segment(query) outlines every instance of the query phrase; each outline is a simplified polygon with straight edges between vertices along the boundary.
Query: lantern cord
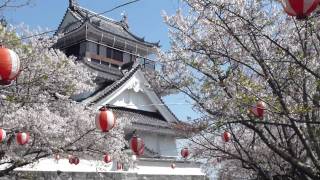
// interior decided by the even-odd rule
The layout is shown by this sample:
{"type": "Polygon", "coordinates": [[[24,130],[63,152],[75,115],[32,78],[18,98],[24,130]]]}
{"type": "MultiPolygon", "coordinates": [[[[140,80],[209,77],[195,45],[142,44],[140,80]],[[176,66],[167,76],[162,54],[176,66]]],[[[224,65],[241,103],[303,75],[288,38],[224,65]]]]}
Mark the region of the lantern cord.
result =
{"type": "MultiPolygon", "coordinates": [[[[163,106],[174,105],[178,106],[185,105],[196,105],[192,103],[169,103],[165,104],[163,103],[159,103],[157,104],[142,104],[138,105],[134,104],[128,104],[124,106],[120,106],[108,104],[107,105],[99,106],[100,107],[99,110],[101,107],[114,108],[119,108],[134,107],[143,107],[158,106],[163,106]]],[[[91,110],[93,109],[87,106],[86,108],[88,109],[92,109],[91,110]]],[[[94,105],[92,102],[91,105],[94,105]]]]}
{"type": "MultiPolygon", "coordinates": [[[[124,3],[112,8],[112,9],[107,10],[100,13],[95,14],[88,17],[88,19],[92,18],[93,17],[97,17],[104,14],[111,12],[122,7],[126,6],[130,4],[136,3],[137,2],[141,0],[134,0],[124,3]]],[[[54,29],[56,30],[51,30],[36,34],[28,36],[23,36],[20,38],[21,40],[28,39],[33,37],[40,36],[46,34],[52,33],[57,31],[59,29],[54,29]]],[[[73,25],[79,22],[81,22],[81,20],[76,20],[69,24],[72,25],[73,25]]],[[[64,29],[63,30],[67,28],[68,27],[65,27],[60,29],[64,29]]]]}
{"type": "MultiPolygon", "coordinates": [[[[131,104],[125,106],[132,106],[130,107],[135,106],[145,107],[152,106],[160,106],[175,105],[195,105],[191,103],[169,103],[167,104],[161,103],[157,104],[147,104],[133,105],[134,104],[130,105],[131,104]]],[[[106,106],[111,108],[113,107],[117,108],[118,107],[123,107],[121,106],[108,105],[106,106]]]]}

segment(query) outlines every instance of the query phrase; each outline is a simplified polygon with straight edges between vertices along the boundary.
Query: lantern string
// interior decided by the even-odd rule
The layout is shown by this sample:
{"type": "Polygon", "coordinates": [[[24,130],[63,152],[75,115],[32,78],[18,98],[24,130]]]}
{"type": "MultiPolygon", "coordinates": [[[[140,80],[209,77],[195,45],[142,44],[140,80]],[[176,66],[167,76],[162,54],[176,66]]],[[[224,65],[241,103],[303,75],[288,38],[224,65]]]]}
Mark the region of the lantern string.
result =
{"type": "Polygon", "coordinates": [[[124,106],[110,105],[106,105],[106,107],[113,108],[119,108],[123,107],[121,108],[129,107],[142,106],[140,107],[156,106],[161,106],[176,105],[196,105],[192,103],[165,103],[167,104],[163,103],[153,103],[151,104],[128,104],[124,106]]]}
{"type": "MultiPolygon", "coordinates": [[[[196,104],[192,103],[165,103],[167,104],[163,103],[153,103],[149,104],[126,104],[125,106],[113,105],[109,104],[103,105],[98,106],[98,109],[103,108],[101,107],[112,108],[110,109],[115,108],[120,108],[137,107],[142,107],[159,106],[167,106],[171,105],[176,106],[183,106],[192,105],[192,106],[196,104]]],[[[91,104],[88,106],[86,106],[86,109],[93,110],[97,109],[95,108],[90,107],[90,105],[95,105],[93,104],[95,103],[89,103],[91,104]]],[[[76,102],[80,104],[82,103],[80,102],[76,102]]]]}

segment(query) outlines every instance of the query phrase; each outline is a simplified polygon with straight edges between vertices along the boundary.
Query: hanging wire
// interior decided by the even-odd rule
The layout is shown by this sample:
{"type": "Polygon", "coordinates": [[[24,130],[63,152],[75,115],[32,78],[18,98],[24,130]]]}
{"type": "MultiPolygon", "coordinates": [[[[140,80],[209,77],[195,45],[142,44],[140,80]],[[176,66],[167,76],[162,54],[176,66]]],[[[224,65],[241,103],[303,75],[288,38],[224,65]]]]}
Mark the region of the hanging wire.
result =
{"type": "MultiPolygon", "coordinates": [[[[136,3],[137,2],[141,0],[132,0],[134,1],[130,1],[126,3],[121,4],[113,8],[100,13],[95,14],[88,17],[89,19],[93,17],[97,17],[104,14],[111,12],[122,7],[126,6],[130,4],[136,3]]],[[[34,37],[39,36],[50,33],[56,32],[59,29],[54,29],[56,30],[51,30],[36,34],[28,36],[23,36],[20,38],[21,40],[28,39],[34,37]]],[[[73,25],[79,22],[83,22],[80,20],[76,20],[69,24],[72,25],[73,25]]],[[[63,29],[63,30],[67,28],[67,27],[61,29],[63,29]]]]}

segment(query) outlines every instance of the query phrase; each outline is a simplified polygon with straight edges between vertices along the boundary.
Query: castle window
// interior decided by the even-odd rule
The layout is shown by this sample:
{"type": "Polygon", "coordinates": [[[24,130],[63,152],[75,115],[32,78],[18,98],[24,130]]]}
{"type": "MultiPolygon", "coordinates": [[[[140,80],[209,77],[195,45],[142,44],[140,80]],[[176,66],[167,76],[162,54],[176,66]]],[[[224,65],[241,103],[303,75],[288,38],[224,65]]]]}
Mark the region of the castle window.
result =
{"type": "Polygon", "coordinates": [[[123,61],[123,52],[117,50],[113,50],[113,59],[120,61],[123,61]]]}
{"type": "Polygon", "coordinates": [[[112,57],[112,49],[108,47],[107,46],[107,50],[106,57],[111,59],[112,57]]]}
{"type": "Polygon", "coordinates": [[[73,45],[67,48],[66,49],[65,51],[67,56],[71,56],[72,55],[78,57],[80,52],[80,44],[76,44],[74,45],[73,45]]]}
{"type": "Polygon", "coordinates": [[[101,45],[97,44],[97,49],[96,47],[97,51],[97,53],[96,51],[97,55],[100,55],[100,46],[101,45]]]}
{"type": "Polygon", "coordinates": [[[88,51],[91,53],[97,53],[98,52],[97,48],[98,50],[98,45],[94,43],[90,42],[88,44],[88,51]]]}
{"type": "Polygon", "coordinates": [[[106,56],[106,47],[101,45],[100,46],[99,51],[99,55],[102,56],[106,56]]]}
{"type": "Polygon", "coordinates": [[[121,61],[122,63],[123,59],[123,52],[122,52],[118,50],[117,50],[107,47],[106,52],[106,57],[112,59],[119,61],[121,61]]]}

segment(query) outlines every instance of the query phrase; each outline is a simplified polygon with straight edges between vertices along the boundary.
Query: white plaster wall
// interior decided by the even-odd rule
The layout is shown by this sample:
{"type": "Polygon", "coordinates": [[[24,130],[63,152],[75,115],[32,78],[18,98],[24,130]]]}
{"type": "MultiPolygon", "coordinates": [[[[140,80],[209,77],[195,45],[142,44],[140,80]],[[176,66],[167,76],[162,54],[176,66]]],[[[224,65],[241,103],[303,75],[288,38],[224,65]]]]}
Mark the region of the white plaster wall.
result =
{"type": "Polygon", "coordinates": [[[140,135],[138,136],[143,137],[145,144],[148,148],[158,153],[162,156],[171,157],[177,157],[178,155],[176,147],[176,142],[175,138],[176,137],[157,134],[156,134],[144,132],[138,134],[140,135]]]}
{"type": "Polygon", "coordinates": [[[169,122],[176,122],[176,119],[165,106],[162,105],[162,102],[151,88],[149,84],[145,78],[142,72],[138,70],[128,81],[115,91],[108,96],[99,101],[95,104],[95,108],[99,109],[101,105],[109,104],[126,107],[134,109],[138,109],[153,112],[160,112],[163,117],[169,122]],[[128,94],[126,94],[128,90],[133,92],[135,94],[130,96],[129,101],[127,98],[128,94]],[[131,101],[131,103],[127,104],[131,101]]]}
{"type": "Polygon", "coordinates": [[[146,175],[148,174],[153,175],[201,175],[203,176],[204,174],[199,166],[200,165],[181,162],[175,162],[176,168],[172,169],[170,164],[174,162],[162,161],[152,161],[150,162],[141,160],[139,161],[138,162],[138,167],[135,169],[131,170],[131,171],[146,175]]]}
{"type": "MultiPolygon", "coordinates": [[[[47,159],[42,159],[37,163],[19,168],[16,169],[16,171],[24,172],[36,172],[34,171],[43,172],[53,172],[60,171],[65,173],[68,172],[76,173],[78,172],[87,173],[91,172],[96,173],[100,173],[105,172],[112,173],[116,172],[121,173],[134,173],[146,175],[199,175],[203,176],[205,174],[201,170],[200,165],[198,164],[187,162],[174,162],[177,168],[173,169],[171,168],[171,164],[174,161],[168,160],[165,161],[155,160],[139,159],[135,162],[136,166],[135,168],[131,168],[127,171],[116,171],[115,166],[116,162],[112,162],[107,164],[100,160],[95,160],[87,161],[89,160],[80,159],[80,163],[77,165],[70,165],[67,159],[63,159],[56,161],[52,159],[46,158],[47,159]]],[[[85,177],[80,179],[86,179],[85,177]]],[[[77,177],[73,179],[78,179],[77,177]]]]}
{"type": "Polygon", "coordinates": [[[126,90],[123,92],[118,96],[111,101],[110,104],[117,106],[125,107],[127,108],[140,110],[152,112],[156,112],[156,108],[152,105],[151,105],[152,103],[146,95],[142,92],[141,91],[137,92],[134,91],[130,89],[131,90],[126,90]]]}
{"type": "Polygon", "coordinates": [[[143,137],[144,142],[147,147],[153,151],[158,152],[159,152],[159,147],[158,136],[159,135],[150,133],[144,132],[138,134],[140,135],[138,136],[143,137]]]}
{"type": "Polygon", "coordinates": [[[161,155],[166,156],[176,156],[178,155],[176,145],[176,141],[175,137],[171,136],[162,135],[158,135],[158,139],[160,146],[159,150],[161,155]]]}
{"type": "Polygon", "coordinates": [[[59,161],[49,158],[42,159],[35,163],[30,165],[25,166],[21,168],[16,169],[16,170],[21,171],[55,171],[74,172],[85,172],[106,171],[110,171],[114,169],[114,166],[115,162],[108,163],[108,164],[104,163],[102,157],[100,161],[92,160],[88,160],[82,159],[80,156],[80,162],[78,165],[70,164],[68,159],[60,159],[59,161]]]}

